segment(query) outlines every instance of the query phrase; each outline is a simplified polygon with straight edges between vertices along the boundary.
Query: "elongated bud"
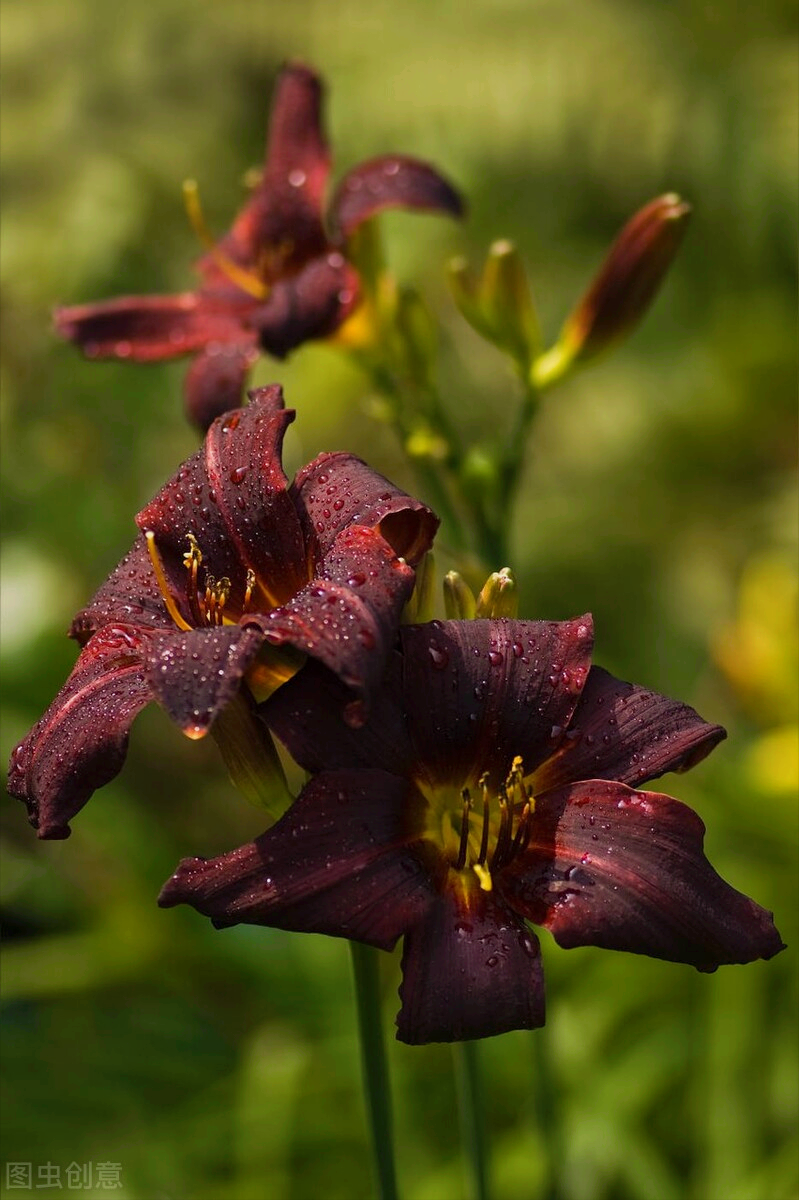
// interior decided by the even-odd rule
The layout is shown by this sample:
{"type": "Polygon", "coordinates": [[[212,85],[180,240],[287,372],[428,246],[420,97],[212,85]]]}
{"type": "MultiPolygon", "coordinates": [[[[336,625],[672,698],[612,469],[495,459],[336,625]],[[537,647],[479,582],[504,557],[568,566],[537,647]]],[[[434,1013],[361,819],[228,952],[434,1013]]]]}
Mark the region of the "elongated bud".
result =
{"type": "Polygon", "coordinates": [[[279,756],[266,725],[259,719],[254,701],[243,688],[238,693],[217,717],[211,729],[211,733],[218,745],[233,783],[250,803],[265,810],[273,820],[277,820],[288,807],[292,800],[279,756]]]}
{"type": "Polygon", "coordinates": [[[540,327],[527,276],[521,257],[513,243],[507,240],[500,240],[491,244],[484,268],[481,287],[483,309],[498,344],[507,349],[511,356],[526,367],[538,354],[541,348],[540,327]]]}
{"type": "Polygon", "coordinates": [[[403,609],[402,622],[406,624],[424,623],[432,620],[434,609],[434,593],[436,574],[434,554],[429,551],[424,556],[416,569],[416,575],[414,591],[403,609]]]}
{"type": "Polygon", "coordinates": [[[509,240],[499,240],[491,245],[479,280],[474,279],[464,258],[452,259],[448,267],[448,279],[455,303],[466,320],[483,337],[505,351],[526,371],[541,348],[540,328],[525,269],[516,247],[509,240]]]}
{"type": "Polygon", "coordinates": [[[518,614],[519,599],[517,586],[511,569],[506,567],[491,575],[483,587],[477,600],[475,615],[479,618],[516,618],[518,614]]]}
{"type": "Polygon", "coordinates": [[[476,614],[476,599],[471,589],[458,571],[450,571],[444,576],[443,585],[445,612],[447,619],[468,620],[473,619],[476,614]]]}
{"type": "Polygon", "coordinates": [[[583,362],[602,352],[632,329],[642,317],[656,295],[685,235],[690,206],[673,192],[653,200],[637,212],[622,229],[589,289],[566,321],[556,345],[534,363],[533,380],[540,387],[552,382],[576,362],[583,362]]]}
{"type": "Polygon", "coordinates": [[[450,260],[447,266],[447,278],[454,301],[462,316],[481,336],[490,341],[494,340],[492,329],[482,309],[478,282],[470,270],[466,258],[459,256],[450,260]]]}

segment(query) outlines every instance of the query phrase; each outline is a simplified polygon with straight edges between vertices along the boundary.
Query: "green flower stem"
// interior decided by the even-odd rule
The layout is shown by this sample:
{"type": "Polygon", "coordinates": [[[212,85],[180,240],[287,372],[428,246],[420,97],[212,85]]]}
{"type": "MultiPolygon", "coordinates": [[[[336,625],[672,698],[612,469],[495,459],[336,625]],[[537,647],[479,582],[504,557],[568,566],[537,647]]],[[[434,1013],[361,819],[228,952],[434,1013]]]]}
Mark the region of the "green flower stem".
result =
{"type": "Polygon", "coordinates": [[[383,1036],[379,986],[379,969],[378,950],[355,942],[350,942],[355,987],[362,1071],[370,1128],[374,1164],[378,1185],[377,1200],[398,1200],[393,1147],[391,1103],[387,1061],[383,1036]]]}
{"type": "Polygon", "coordinates": [[[550,1046],[546,1030],[539,1029],[532,1031],[533,1064],[535,1073],[533,1092],[534,1115],[546,1150],[544,1181],[541,1192],[541,1200],[567,1200],[562,1187],[561,1165],[564,1160],[565,1146],[559,1106],[551,1059],[550,1046]]]}
{"type": "Polygon", "coordinates": [[[453,1043],[453,1049],[462,1143],[469,1164],[471,1183],[471,1200],[489,1200],[488,1176],[489,1172],[488,1155],[479,1056],[479,1047],[476,1041],[453,1043]]]}

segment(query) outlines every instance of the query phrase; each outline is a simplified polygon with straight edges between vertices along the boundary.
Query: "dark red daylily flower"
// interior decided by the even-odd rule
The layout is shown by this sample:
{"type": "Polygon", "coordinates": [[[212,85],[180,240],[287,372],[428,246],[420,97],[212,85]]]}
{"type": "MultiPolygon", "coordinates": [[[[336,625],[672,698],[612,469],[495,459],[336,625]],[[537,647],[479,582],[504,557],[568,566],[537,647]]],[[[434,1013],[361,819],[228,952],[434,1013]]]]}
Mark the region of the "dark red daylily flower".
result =
{"type": "Polygon", "coordinates": [[[344,682],[349,704],[344,713],[352,721],[363,720],[370,695],[379,684],[403,606],[413,589],[414,565],[431,545],[438,521],[430,511],[348,453],[323,454],[301,470],[290,485],[281,466],[282,440],[295,412],[284,409],[280,387],[253,390],[250,405],[215,420],[202,446],[136,518],[140,533],[129,552],[72,624],[71,634],[83,647],[73,673],[47,712],[11,756],[9,791],[25,801],[41,838],[67,837],[68,823],[93,792],[116,775],[123,764],[131,721],[142,707],[155,698],[188,736],[202,737],[244,683],[267,692],[293,673],[284,656],[315,658],[344,682]]]}
{"type": "Polygon", "coordinates": [[[564,948],[589,944],[694,964],[700,971],[774,955],[783,947],[768,913],[720,879],[702,853],[704,827],[696,814],[670,796],[636,790],[646,780],[696,764],[725,736],[723,728],[705,723],[692,708],[619,680],[589,663],[593,639],[589,616],[562,623],[482,620],[405,627],[368,724],[345,733],[330,715],[339,687],[310,664],[264,705],[269,723],[301,765],[316,773],[284,817],[257,841],[214,860],[186,859],[162,891],[162,906],[188,902],[221,926],[244,922],[345,936],[388,950],[405,935],[398,1037],[409,1043],[477,1038],[544,1023],[544,989],[539,944],[527,921],[547,927],[564,948]]]}
{"type": "Polygon", "coordinates": [[[260,350],[280,359],[305,341],[331,336],[354,310],[359,301],[359,277],[347,257],[347,239],[364,222],[385,208],[396,207],[461,215],[464,207],[456,191],[432,166],[411,157],[392,155],[369,159],[344,175],[325,213],[324,199],[330,168],[330,154],[321,124],[322,82],[308,67],[289,63],[278,79],[272,109],[265,166],[259,182],[227,234],[196,264],[201,281],[198,289],[170,296],[127,297],[55,311],[55,327],[62,336],[79,344],[87,356],[153,361],[194,353],[185,386],[189,418],[205,429],[218,414],[241,403],[246,378],[260,350]]]}

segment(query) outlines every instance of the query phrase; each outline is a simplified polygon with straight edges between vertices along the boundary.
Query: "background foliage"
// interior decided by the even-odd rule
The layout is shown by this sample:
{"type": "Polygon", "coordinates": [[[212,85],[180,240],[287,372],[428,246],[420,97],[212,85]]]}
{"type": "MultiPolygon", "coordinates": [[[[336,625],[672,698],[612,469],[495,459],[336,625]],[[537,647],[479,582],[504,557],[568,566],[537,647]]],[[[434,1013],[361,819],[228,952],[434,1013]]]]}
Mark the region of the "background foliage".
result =
{"type": "MultiPolygon", "coordinates": [[[[731,737],[695,774],[666,784],[706,819],[708,855],[724,876],[773,910],[789,950],[772,962],[700,976],[688,968],[586,949],[565,953],[544,937],[550,1015],[545,1032],[483,1043],[497,1198],[534,1197],[553,1153],[567,1200],[785,1200],[796,1195],[796,585],[794,239],[797,135],[795,9],[784,0],[745,5],[637,0],[405,0],[310,0],[247,2],[4,0],[3,33],[3,750],[5,754],[45,708],[75,659],[62,631],[131,541],[133,515],[196,445],[178,401],[184,365],[88,364],[49,333],[51,305],[189,286],[196,248],[179,202],[182,178],[197,177],[211,225],[221,232],[239,203],[243,173],[260,161],[271,84],[282,60],[298,56],[320,68],[330,83],[329,123],[339,171],[368,155],[397,149],[433,159],[469,196],[466,226],[396,214],[383,221],[395,273],[421,286],[443,322],[442,385],[455,413],[478,441],[507,417],[514,385],[501,358],[466,328],[445,293],[442,265],[456,251],[480,261],[490,240],[510,236],[524,251],[550,338],[626,217],[649,197],[675,188],[695,203],[693,227],[662,297],[628,345],[547,397],[530,451],[512,541],[524,615],[560,618],[594,610],[599,661],[620,675],[692,702],[731,737]]],[[[350,1200],[370,1194],[347,949],[344,943],[243,927],[217,934],[191,910],[157,911],[156,891],[182,855],[222,853],[260,830],[261,819],[232,792],[210,745],[188,743],[153,709],[137,720],[126,771],[85,809],[68,843],[37,844],[17,804],[2,809],[5,942],[3,1161],[119,1161],[124,1200],[350,1200]]],[[[332,346],[311,346],[285,364],[261,362],[257,382],[280,381],[299,414],[286,448],[292,470],[323,449],[351,448],[407,487],[414,483],[389,431],[365,415],[365,380],[332,346]]],[[[454,1200],[463,1193],[449,1050],[391,1046],[401,1171],[408,1200],[454,1200]]],[[[397,961],[385,957],[386,1021],[396,1009],[397,961]]]]}

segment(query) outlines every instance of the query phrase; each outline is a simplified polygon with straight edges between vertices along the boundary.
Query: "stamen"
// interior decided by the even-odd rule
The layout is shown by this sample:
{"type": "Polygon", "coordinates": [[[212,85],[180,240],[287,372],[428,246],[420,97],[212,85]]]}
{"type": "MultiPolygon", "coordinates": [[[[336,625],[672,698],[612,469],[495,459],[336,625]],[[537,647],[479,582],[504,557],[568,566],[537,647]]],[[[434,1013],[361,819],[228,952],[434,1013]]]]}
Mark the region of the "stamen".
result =
{"type": "Polygon", "coordinates": [[[489,826],[489,810],[490,806],[487,782],[488,777],[486,772],[481,777],[479,781],[483,791],[483,824],[480,848],[477,862],[481,867],[485,864],[487,855],[490,829],[489,826]]]}
{"type": "Polygon", "coordinates": [[[206,577],[204,598],[200,601],[200,605],[205,623],[210,624],[214,624],[213,619],[214,591],[216,583],[215,577],[211,574],[207,572],[206,577]]]}
{"type": "Polygon", "coordinates": [[[458,856],[455,865],[455,870],[460,871],[465,867],[468,849],[469,827],[469,817],[471,806],[471,798],[468,788],[463,788],[461,795],[463,800],[462,821],[458,856]]]}
{"type": "Polygon", "coordinates": [[[215,262],[234,284],[258,300],[263,300],[268,296],[269,288],[260,278],[236,263],[220,250],[204,219],[200,202],[197,183],[193,180],[186,180],[183,185],[184,203],[188,217],[194,231],[215,262]]]}
{"type": "Polygon", "coordinates": [[[184,631],[189,631],[192,627],[182,616],[170,591],[161,559],[155,545],[155,533],[146,529],[145,534],[148,552],[158,586],[168,612],[177,627],[184,631]]]}
{"type": "Polygon", "coordinates": [[[197,624],[202,624],[204,617],[198,599],[198,569],[204,559],[197,541],[193,534],[187,533],[186,537],[189,543],[189,550],[184,553],[183,563],[190,573],[190,581],[188,591],[188,598],[192,614],[197,624]]]}
{"type": "Polygon", "coordinates": [[[248,568],[246,575],[246,585],[242,609],[242,612],[245,613],[249,610],[249,606],[256,581],[255,573],[252,568],[248,568]]]}
{"type": "Polygon", "coordinates": [[[505,859],[506,852],[510,844],[513,812],[506,793],[503,788],[499,796],[500,820],[500,828],[491,863],[492,869],[496,870],[501,862],[505,859]]]}
{"type": "Polygon", "coordinates": [[[530,839],[532,827],[531,817],[533,809],[529,800],[525,805],[522,811],[517,831],[510,849],[509,858],[511,860],[518,852],[524,852],[530,839]]]}
{"type": "Polygon", "coordinates": [[[223,624],[223,612],[226,604],[231,592],[231,583],[229,578],[225,576],[220,579],[217,583],[214,590],[215,608],[215,624],[219,625],[223,624]]]}

